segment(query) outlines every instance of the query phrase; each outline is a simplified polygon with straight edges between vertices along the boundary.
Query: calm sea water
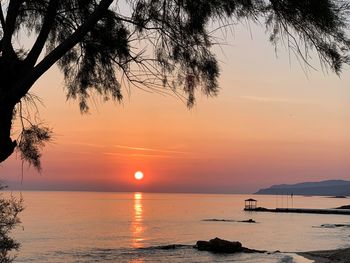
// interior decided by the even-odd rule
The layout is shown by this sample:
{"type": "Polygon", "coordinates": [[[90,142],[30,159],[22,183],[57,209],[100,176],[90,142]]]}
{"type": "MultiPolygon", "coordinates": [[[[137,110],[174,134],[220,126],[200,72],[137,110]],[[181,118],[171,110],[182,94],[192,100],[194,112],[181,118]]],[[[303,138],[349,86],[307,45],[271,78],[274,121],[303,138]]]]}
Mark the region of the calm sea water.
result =
{"type": "MultiPolygon", "coordinates": [[[[134,263],[149,262],[311,262],[291,252],[339,248],[349,246],[350,236],[350,227],[330,227],[334,224],[350,224],[350,216],[340,215],[289,214],[243,212],[244,199],[251,197],[247,195],[172,194],[130,193],[61,192],[23,192],[26,209],[21,215],[22,225],[15,232],[15,236],[22,245],[15,262],[130,262],[134,263]],[[151,247],[162,245],[173,244],[193,245],[198,240],[207,240],[215,237],[241,241],[245,247],[271,251],[279,250],[284,253],[259,254],[216,255],[206,252],[198,252],[189,246],[173,250],[162,250],[151,247]],[[202,219],[219,219],[242,220],[252,218],[259,223],[253,224],[234,222],[209,222],[202,219]],[[331,224],[326,228],[320,226],[324,224],[331,224]]],[[[350,203],[350,199],[340,199],[321,197],[256,196],[259,206],[274,208],[279,207],[332,208],[350,203]]]]}

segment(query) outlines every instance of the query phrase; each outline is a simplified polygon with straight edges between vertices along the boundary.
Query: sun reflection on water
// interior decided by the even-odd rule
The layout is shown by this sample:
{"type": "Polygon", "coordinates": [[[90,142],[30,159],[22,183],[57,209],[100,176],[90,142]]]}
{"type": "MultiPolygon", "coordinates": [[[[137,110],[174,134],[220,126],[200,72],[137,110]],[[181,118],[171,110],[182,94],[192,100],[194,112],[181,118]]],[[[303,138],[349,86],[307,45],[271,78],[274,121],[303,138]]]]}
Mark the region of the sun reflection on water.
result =
{"type": "Polygon", "coordinates": [[[142,193],[134,193],[133,204],[133,216],[131,228],[132,234],[133,235],[132,244],[133,247],[142,247],[142,243],[144,240],[143,234],[145,229],[144,230],[143,221],[143,214],[142,193]]]}

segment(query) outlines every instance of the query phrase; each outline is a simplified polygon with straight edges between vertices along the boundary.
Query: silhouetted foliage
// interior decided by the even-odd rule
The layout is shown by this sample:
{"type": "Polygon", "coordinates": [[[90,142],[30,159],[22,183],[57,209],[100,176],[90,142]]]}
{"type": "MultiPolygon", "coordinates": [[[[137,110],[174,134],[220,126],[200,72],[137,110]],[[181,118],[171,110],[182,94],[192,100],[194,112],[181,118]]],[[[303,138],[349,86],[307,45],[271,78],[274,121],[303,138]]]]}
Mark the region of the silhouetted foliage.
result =
{"type": "Polygon", "coordinates": [[[40,151],[44,144],[46,142],[50,141],[51,134],[50,136],[51,131],[46,127],[41,127],[38,125],[32,125],[31,127],[23,129],[21,134],[21,138],[20,138],[18,147],[21,154],[22,160],[26,161],[33,166],[39,170],[41,169],[40,159],[41,155],[40,151]]]}
{"type": "MultiPolygon", "coordinates": [[[[8,263],[13,261],[15,257],[11,252],[15,250],[19,250],[20,244],[13,239],[9,235],[14,228],[21,222],[18,216],[21,211],[23,211],[23,203],[22,199],[17,199],[11,195],[9,198],[4,198],[0,193],[0,263],[8,263]]],[[[0,190],[2,190],[6,187],[0,185],[0,190]]]]}
{"type": "Polygon", "coordinates": [[[10,156],[16,146],[22,153],[22,158],[31,162],[35,167],[40,167],[38,146],[49,138],[49,130],[35,125],[24,126],[20,141],[12,140],[10,134],[15,105],[21,102],[32,86],[52,65],[57,64],[65,76],[67,97],[79,100],[81,112],[88,112],[88,102],[90,95],[99,94],[106,100],[122,101],[122,88],[128,89],[132,86],[156,92],[171,94],[186,99],[190,108],[195,102],[195,95],[197,88],[208,96],[215,96],[218,92],[219,65],[211,46],[217,44],[211,30],[215,24],[219,27],[234,26],[239,20],[246,20],[265,25],[272,43],[284,45],[310,66],[310,51],[315,50],[319,57],[321,64],[339,74],[344,63],[349,63],[349,40],[346,35],[349,5],[346,1],[336,0],[165,0],[126,0],[122,1],[104,0],[12,0],[1,3],[0,22],[0,82],[0,162],[10,156]],[[34,44],[28,48],[23,44],[15,47],[13,39],[16,35],[30,35],[34,40],[34,44]]]}

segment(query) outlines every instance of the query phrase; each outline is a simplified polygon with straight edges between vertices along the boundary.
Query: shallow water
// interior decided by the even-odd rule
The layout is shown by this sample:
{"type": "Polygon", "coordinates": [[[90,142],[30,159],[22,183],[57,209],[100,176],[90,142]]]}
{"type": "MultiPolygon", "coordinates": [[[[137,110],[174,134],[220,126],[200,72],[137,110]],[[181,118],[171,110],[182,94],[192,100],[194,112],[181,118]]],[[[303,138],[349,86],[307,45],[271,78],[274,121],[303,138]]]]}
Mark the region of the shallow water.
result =
{"type": "MultiPolygon", "coordinates": [[[[164,262],[258,262],[306,262],[311,262],[292,253],[218,255],[197,251],[190,246],[172,250],[162,250],[149,247],[171,244],[193,245],[198,240],[206,240],[216,237],[243,242],[244,246],[260,250],[290,252],[340,248],[348,245],[350,240],[350,227],[321,227],[321,225],[350,224],[350,215],[331,215],[243,212],[244,199],[251,197],[247,195],[170,194],[134,193],[57,192],[22,192],[26,208],[21,217],[23,225],[16,230],[15,237],[23,244],[15,262],[164,262]],[[251,218],[255,220],[256,224],[236,222],[214,222],[202,220],[214,218],[238,221],[251,218]]],[[[350,200],[323,197],[281,196],[255,196],[259,206],[268,207],[331,208],[349,204],[350,200]]]]}

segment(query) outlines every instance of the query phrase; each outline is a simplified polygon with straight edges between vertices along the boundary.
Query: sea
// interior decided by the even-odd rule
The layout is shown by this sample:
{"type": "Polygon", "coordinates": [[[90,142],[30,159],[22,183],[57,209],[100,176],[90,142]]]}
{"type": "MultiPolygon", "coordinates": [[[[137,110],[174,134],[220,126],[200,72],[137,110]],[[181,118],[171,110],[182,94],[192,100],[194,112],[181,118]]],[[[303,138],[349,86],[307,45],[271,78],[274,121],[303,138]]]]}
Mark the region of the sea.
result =
{"type": "MultiPolygon", "coordinates": [[[[350,247],[350,215],[331,215],[258,212],[247,212],[243,210],[245,198],[255,198],[259,206],[271,208],[281,207],[300,208],[332,208],[350,204],[350,199],[312,196],[260,195],[201,194],[137,193],[75,192],[25,192],[21,193],[24,200],[25,209],[20,216],[22,223],[12,234],[21,245],[14,262],[52,262],[126,262],[130,263],[159,262],[175,263],[180,262],[263,262],[313,262],[296,254],[295,252],[332,249],[350,247]],[[264,253],[213,254],[205,251],[198,251],[192,247],[199,240],[208,240],[216,237],[233,241],[240,241],[245,247],[268,251],[264,253]],[[174,249],[160,249],[163,245],[180,244],[174,249]],[[252,218],[256,223],[238,222],[252,218]]],[[[20,194],[13,192],[16,197],[20,194]]]]}

